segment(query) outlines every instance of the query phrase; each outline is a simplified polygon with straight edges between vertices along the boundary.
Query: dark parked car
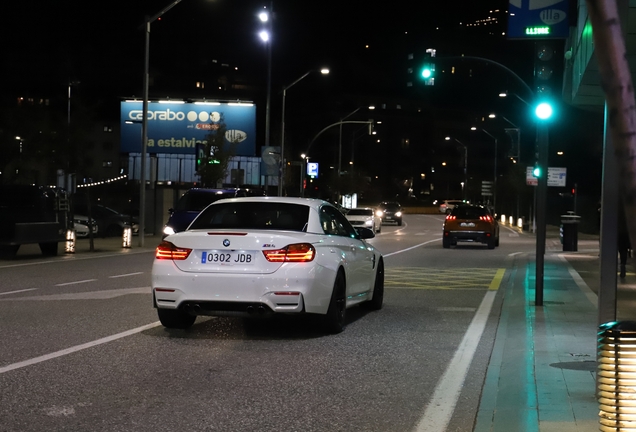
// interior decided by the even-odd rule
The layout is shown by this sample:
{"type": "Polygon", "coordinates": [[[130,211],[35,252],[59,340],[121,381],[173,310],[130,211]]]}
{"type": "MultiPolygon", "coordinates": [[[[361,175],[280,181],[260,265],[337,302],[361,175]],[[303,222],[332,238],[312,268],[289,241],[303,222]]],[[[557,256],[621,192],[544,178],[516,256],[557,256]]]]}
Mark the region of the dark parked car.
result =
{"type": "Polygon", "coordinates": [[[391,222],[395,222],[398,226],[402,226],[402,220],[403,214],[401,205],[397,202],[390,202],[386,201],[381,203],[377,206],[378,211],[382,212],[381,218],[383,223],[391,222]]]}
{"type": "Polygon", "coordinates": [[[251,196],[256,194],[246,189],[221,189],[193,188],[184,193],[178,201],[175,208],[169,209],[170,216],[163,230],[163,237],[185,230],[199,213],[210,204],[218,200],[227,198],[251,196]]]}
{"type": "Polygon", "coordinates": [[[74,213],[77,214],[87,216],[90,214],[91,218],[96,221],[98,227],[97,231],[99,235],[104,237],[121,236],[125,227],[132,226],[132,231],[133,235],[137,235],[139,231],[138,218],[123,214],[111,208],[99,204],[90,206],[90,213],[87,205],[74,205],[74,213]]]}

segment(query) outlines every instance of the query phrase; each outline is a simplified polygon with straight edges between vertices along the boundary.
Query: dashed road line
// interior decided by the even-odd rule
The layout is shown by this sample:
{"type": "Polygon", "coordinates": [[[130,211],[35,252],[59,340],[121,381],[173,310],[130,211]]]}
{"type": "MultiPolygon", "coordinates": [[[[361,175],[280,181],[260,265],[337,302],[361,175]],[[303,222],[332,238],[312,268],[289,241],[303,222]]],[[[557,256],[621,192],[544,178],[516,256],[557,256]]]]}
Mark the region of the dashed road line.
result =
{"type": "Polygon", "coordinates": [[[28,289],[17,290],[13,291],[5,292],[0,293],[0,295],[4,295],[20,293],[25,292],[36,290],[38,289],[36,288],[32,288],[28,289]]]}
{"type": "Polygon", "coordinates": [[[109,276],[109,278],[118,278],[132,276],[143,274],[143,272],[135,272],[133,273],[125,274],[109,276]]]}
{"type": "Polygon", "coordinates": [[[76,281],[58,284],[54,285],[59,287],[62,286],[66,286],[71,285],[80,284],[97,281],[97,279],[89,279],[87,280],[76,281]]]}

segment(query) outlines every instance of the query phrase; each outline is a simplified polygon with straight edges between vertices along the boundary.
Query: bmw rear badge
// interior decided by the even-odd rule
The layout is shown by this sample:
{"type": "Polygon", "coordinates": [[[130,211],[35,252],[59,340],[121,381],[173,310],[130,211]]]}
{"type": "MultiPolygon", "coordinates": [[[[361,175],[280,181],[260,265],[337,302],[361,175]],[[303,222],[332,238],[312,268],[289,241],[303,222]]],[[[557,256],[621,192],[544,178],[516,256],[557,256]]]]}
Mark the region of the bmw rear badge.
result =
{"type": "Polygon", "coordinates": [[[230,242],[229,239],[224,239],[223,242],[223,246],[227,247],[230,246],[230,242]]]}

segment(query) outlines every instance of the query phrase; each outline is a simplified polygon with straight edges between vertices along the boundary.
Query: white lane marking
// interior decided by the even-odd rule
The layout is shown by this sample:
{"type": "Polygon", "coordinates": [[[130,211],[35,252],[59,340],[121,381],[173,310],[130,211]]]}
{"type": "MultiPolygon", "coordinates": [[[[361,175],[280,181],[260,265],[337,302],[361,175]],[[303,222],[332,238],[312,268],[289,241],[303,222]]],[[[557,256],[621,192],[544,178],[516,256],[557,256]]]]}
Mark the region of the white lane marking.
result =
{"type": "Polygon", "coordinates": [[[109,278],[118,278],[132,276],[136,275],[143,274],[143,272],[136,272],[132,273],[119,275],[109,276],[109,278]]]}
{"type": "Polygon", "coordinates": [[[524,253],[522,252],[514,252],[516,253],[511,253],[507,256],[509,257],[513,257],[517,255],[524,253]]]}
{"type": "Polygon", "coordinates": [[[36,290],[38,289],[36,288],[29,288],[31,289],[26,289],[13,291],[0,293],[0,295],[5,295],[18,293],[31,291],[36,290]]]}
{"type": "Polygon", "coordinates": [[[95,259],[109,257],[116,257],[124,255],[138,254],[143,253],[155,253],[155,249],[149,250],[144,249],[140,250],[132,250],[128,249],[126,253],[101,254],[91,255],[87,255],[80,257],[76,255],[68,255],[59,259],[51,259],[47,261],[40,261],[16,264],[5,265],[1,265],[0,269],[5,268],[13,268],[29,266],[33,265],[54,264],[58,264],[62,262],[72,262],[80,260],[95,259]]]}
{"type": "Polygon", "coordinates": [[[151,294],[151,287],[146,287],[131,288],[85,292],[60,294],[42,295],[25,297],[9,298],[0,300],[0,302],[31,301],[54,301],[87,300],[101,300],[110,299],[126,295],[135,294],[151,294]]]}
{"type": "Polygon", "coordinates": [[[383,254],[383,257],[387,257],[401,253],[406,252],[419,247],[433,242],[439,241],[442,239],[441,237],[436,239],[427,241],[428,242],[421,243],[417,245],[411,247],[386,254],[383,254]]]}
{"type": "Polygon", "coordinates": [[[132,335],[162,325],[159,321],[153,323],[113,335],[65,349],[48,354],[5,366],[0,368],[0,374],[53,359],[59,357],[103,344],[132,335]]]}
{"type": "Polygon", "coordinates": [[[512,234],[508,234],[509,237],[519,237],[519,233],[511,228],[510,228],[506,226],[501,226],[500,224],[500,227],[504,227],[503,228],[508,230],[512,232],[512,234]]]}
{"type": "Polygon", "coordinates": [[[569,273],[579,288],[586,297],[594,306],[594,307],[598,308],[598,299],[597,294],[592,291],[587,284],[578,273],[567,260],[565,256],[563,256],[568,254],[558,254],[558,256],[568,267],[569,273]]]}
{"type": "Polygon", "coordinates": [[[416,432],[445,431],[457,403],[465,378],[483,332],[495,298],[497,291],[488,291],[484,297],[452,360],[438,384],[432,397],[427,406],[425,411],[416,428],[416,432]]]}
{"type": "Polygon", "coordinates": [[[54,286],[66,286],[70,285],[86,283],[90,282],[97,281],[97,279],[87,279],[89,280],[84,280],[71,282],[65,283],[57,284],[54,286]]]}

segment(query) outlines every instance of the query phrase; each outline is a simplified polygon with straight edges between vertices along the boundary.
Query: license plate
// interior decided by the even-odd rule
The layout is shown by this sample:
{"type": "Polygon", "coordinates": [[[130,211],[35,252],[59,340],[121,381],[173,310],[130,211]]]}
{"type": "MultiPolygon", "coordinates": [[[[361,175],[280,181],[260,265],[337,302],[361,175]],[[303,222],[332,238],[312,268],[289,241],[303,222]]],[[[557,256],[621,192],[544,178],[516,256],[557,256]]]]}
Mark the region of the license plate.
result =
{"type": "Polygon", "coordinates": [[[465,222],[460,224],[461,227],[474,227],[475,225],[475,224],[471,222],[467,223],[465,222]]]}
{"type": "Polygon", "coordinates": [[[386,220],[392,220],[392,217],[390,216],[386,216],[386,220]]]}
{"type": "Polygon", "coordinates": [[[241,251],[203,251],[201,255],[201,263],[204,264],[233,265],[249,265],[253,264],[254,258],[252,253],[241,251]]]}

